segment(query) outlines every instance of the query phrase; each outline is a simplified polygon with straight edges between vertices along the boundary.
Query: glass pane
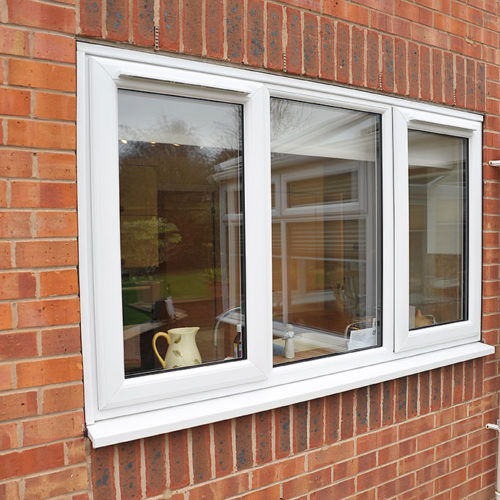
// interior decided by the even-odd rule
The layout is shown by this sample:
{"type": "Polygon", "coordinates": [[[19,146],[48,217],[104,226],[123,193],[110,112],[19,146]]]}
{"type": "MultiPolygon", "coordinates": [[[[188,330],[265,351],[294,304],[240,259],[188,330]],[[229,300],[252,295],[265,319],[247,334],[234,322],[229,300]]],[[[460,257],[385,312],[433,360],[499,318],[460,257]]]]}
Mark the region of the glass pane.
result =
{"type": "Polygon", "coordinates": [[[410,282],[409,289],[410,299],[409,318],[410,330],[467,319],[466,295],[466,209],[467,205],[466,184],[467,140],[439,134],[410,130],[408,147],[409,155],[409,243],[410,251],[409,262],[410,282]]]}
{"type": "Polygon", "coordinates": [[[274,98],[271,102],[272,180],[276,197],[286,202],[274,205],[272,229],[273,267],[273,356],[276,365],[381,345],[381,207],[380,116],[372,114],[274,98]]]}
{"type": "Polygon", "coordinates": [[[126,376],[142,374],[157,370],[182,368],[245,356],[244,323],[242,232],[242,105],[124,90],[118,94],[119,114],[120,227],[125,367],[126,376]]]}

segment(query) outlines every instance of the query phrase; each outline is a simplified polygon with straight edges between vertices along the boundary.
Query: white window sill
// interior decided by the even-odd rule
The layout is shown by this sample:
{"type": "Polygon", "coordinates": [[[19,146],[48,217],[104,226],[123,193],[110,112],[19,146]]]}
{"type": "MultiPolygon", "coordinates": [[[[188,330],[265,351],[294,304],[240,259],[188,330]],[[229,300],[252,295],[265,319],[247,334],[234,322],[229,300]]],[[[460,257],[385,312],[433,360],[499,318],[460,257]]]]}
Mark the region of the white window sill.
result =
{"type": "Polygon", "coordinates": [[[495,348],[480,342],[467,344],[417,355],[366,367],[278,386],[185,405],[99,421],[88,426],[88,434],[95,448],[192,427],[301,402],[409,375],[428,370],[493,354],[495,348]]]}

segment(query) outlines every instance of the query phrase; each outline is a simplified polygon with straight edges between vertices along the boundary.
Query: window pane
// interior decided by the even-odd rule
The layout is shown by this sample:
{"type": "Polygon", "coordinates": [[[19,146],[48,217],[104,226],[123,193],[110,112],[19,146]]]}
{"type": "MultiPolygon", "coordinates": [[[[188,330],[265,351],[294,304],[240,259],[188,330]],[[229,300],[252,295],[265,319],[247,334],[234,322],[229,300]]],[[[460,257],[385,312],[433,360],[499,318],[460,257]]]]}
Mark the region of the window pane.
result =
{"type": "Polygon", "coordinates": [[[409,130],[409,235],[410,305],[409,316],[410,330],[467,319],[466,292],[467,273],[466,268],[466,177],[467,139],[426,132],[409,130]]]}
{"type": "Polygon", "coordinates": [[[119,90],[119,147],[121,256],[125,367],[126,376],[159,370],[180,368],[245,356],[243,315],[242,226],[242,105],[132,91],[119,90]],[[170,331],[169,337],[155,334],[170,331]]]}
{"type": "Polygon", "coordinates": [[[372,114],[274,98],[271,102],[271,135],[273,199],[282,200],[273,205],[273,352],[275,365],[381,345],[381,209],[380,116],[372,114]]]}

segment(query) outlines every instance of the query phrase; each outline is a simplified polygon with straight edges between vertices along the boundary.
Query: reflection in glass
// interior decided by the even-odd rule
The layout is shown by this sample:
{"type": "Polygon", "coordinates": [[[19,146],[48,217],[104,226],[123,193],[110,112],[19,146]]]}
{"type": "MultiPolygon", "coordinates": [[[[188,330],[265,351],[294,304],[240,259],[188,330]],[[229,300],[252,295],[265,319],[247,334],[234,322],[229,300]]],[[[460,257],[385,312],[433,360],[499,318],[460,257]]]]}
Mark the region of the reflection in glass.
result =
{"type": "Polygon", "coordinates": [[[272,228],[273,270],[273,352],[275,365],[381,345],[381,208],[380,117],[374,114],[271,98],[271,129],[273,216],[272,228]]]}
{"type": "Polygon", "coordinates": [[[409,243],[410,299],[409,322],[411,329],[458,321],[466,319],[466,243],[466,174],[467,140],[439,134],[410,130],[408,138],[409,166],[409,243]]]}
{"type": "Polygon", "coordinates": [[[242,274],[242,109],[240,105],[132,91],[120,90],[118,98],[119,111],[120,226],[125,368],[125,375],[134,375],[161,369],[169,341],[161,335],[156,342],[159,357],[154,353],[153,340],[156,333],[183,327],[200,327],[196,335],[183,330],[171,336],[167,369],[218,361],[245,355],[243,315],[244,302],[241,288],[242,274]],[[193,355],[193,335],[199,354],[193,355]]]}

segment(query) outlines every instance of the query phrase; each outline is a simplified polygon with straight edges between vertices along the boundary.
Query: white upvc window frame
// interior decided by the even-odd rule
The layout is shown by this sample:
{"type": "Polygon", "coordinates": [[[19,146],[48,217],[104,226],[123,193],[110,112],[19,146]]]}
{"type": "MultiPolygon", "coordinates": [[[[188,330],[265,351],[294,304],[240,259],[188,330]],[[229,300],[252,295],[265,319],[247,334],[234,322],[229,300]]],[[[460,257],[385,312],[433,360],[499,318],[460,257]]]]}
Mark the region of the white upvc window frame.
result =
{"type": "Polygon", "coordinates": [[[481,144],[481,124],[455,117],[443,116],[427,112],[400,107],[394,109],[394,143],[395,173],[395,189],[399,193],[395,201],[396,210],[395,225],[396,229],[395,240],[397,250],[395,263],[397,279],[395,283],[396,295],[395,348],[397,352],[449,343],[454,345],[480,340],[480,331],[478,327],[481,317],[481,223],[482,183],[481,144]],[[408,130],[417,130],[467,139],[468,143],[467,174],[467,185],[468,205],[466,225],[468,230],[468,242],[467,259],[464,271],[467,275],[468,286],[467,309],[466,320],[414,330],[410,330],[408,312],[409,296],[409,192],[408,130]]]}
{"type": "MultiPolygon", "coordinates": [[[[255,412],[330,394],[489,354],[493,348],[480,343],[480,281],[471,279],[477,264],[470,268],[469,303],[478,308],[469,312],[470,324],[466,334],[458,326],[457,333],[441,337],[442,345],[424,341],[404,344],[408,329],[401,311],[404,307],[399,296],[404,285],[404,264],[399,245],[402,241],[404,215],[398,213],[403,202],[399,192],[408,188],[404,178],[403,152],[394,150],[393,120],[403,120],[412,113],[426,112],[434,122],[460,130],[474,143],[469,160],[475,174],[480,157],[481,116],[314,82],[178,58],[82,43],[78,43],[78,177],[81,316],[85,391],[86,424],[94,446],[101,446],[255,412]],[[125,379],[123,365],[123,326],[121,317],[117,89],[138,90],[238,103],[244,106],[244,150],[246,305],[247,359],[125,379]],[[270,96],[381,114],[383,232],[382,237],[383,313],[382,346],[333,357],[322,358],[272,368],[272,280],[270,130],[270,96]]],[[[472,253],[472,229],[480,228],[481,201],[474,181],[474,198],[468,202],[475,207],[470,216],[470,254],[478,258],[480,275],[480,229],[476,251],[472,253]]]]}

